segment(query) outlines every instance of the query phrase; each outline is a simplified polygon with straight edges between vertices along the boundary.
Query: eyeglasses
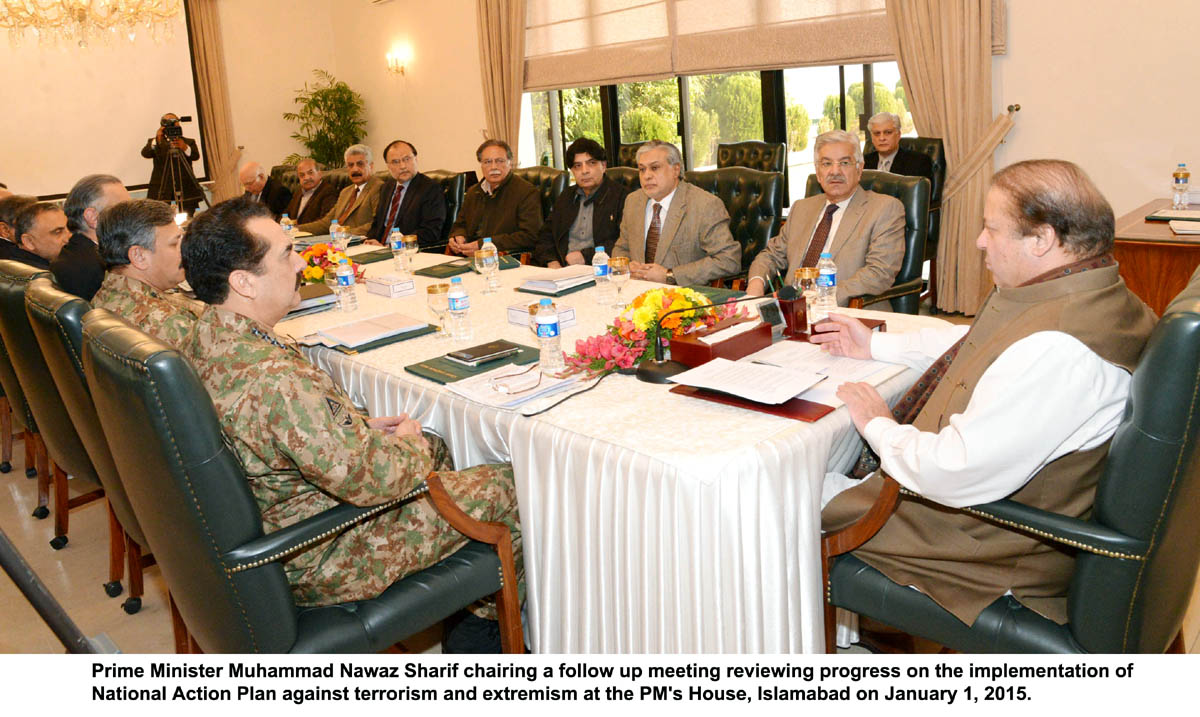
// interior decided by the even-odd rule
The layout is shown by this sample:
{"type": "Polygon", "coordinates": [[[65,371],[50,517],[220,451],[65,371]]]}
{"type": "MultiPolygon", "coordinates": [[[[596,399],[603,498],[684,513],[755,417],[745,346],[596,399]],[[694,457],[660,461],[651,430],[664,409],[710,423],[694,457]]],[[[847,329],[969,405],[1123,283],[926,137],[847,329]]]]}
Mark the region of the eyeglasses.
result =
{"type": "Polygon", "coordinates": [[[857,160],[846,158],[836,162],[826,159],[821,160],[817,165],[823,169],[829,169],[835,166],[835,163],[841,169],[846,170],[857,165],[857,160]]]}
{"type": "Polygon", "coordinates": [[[507,395],[514,395],[532,390],[540,386],[542,375],[540,370],[533,374],[529,373],[539,368],[540,364],[536,362],[515,372],[489,379],[489,387],[496,392],[507,395]]]}
{"type": "Polygon", "coordinates": [[[502,166],[508,163],[510,161],[506,158],[497,158],[493,159],[489,159],[481,160],[481,166],[485,167],[498,166],[502,166]]]}

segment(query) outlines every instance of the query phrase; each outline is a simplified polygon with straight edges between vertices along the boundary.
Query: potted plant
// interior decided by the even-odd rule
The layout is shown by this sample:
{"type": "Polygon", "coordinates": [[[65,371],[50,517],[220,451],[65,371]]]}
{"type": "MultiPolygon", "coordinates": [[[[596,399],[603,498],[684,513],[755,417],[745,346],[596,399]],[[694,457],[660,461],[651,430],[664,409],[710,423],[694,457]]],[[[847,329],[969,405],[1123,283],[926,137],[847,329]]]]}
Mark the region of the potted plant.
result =
{"type": "MultiPolygon", "coordinates": [[[[339,167],[344,165],[343,151],[348,147],[359,142],[365,134],[366,120],[363,114],[363,100],[362,96],[324,70],[317,69],[312,72],[317,79],[310,88],[307,82],[302,89],[296,91],[295,103],[300,107],[297,112],[283,113],[283,119],[299,123],[299,130],[290,136],[306,146],[309,155],[317,162],[327,167],[339,167]]],[[[298,154],[292,154],[284,162],[293,165],[304,157],[298,154]]]]}

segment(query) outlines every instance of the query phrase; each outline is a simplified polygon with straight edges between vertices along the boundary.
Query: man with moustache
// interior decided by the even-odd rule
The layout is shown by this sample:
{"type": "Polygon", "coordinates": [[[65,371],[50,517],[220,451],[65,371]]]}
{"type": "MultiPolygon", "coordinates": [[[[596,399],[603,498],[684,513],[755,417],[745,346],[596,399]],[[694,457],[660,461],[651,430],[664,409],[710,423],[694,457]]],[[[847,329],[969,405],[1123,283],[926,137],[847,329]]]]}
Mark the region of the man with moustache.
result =
{"type": "Polygon", "coordinates": [[[373,153],[369,146],[357,144],[345,149],[344,157],[351,184],[343,189],[333,207],[319,219],[297,225],[299,230],[316,235],[328,234],[332,223],[336,219],[341,227],[352,234],[363,235],[369,230],[380,200],[381,180],[373,175],[373,153]]]}
{"type": "Polygon", "coordinates": [[[109,268],[102,284],[91,301],[93,307],[107,309],[176,349],[182,348],[202,306],[175,290],[184,277],[180,249],[183,231],[177,223],[169,205],[161,201],[140,199],[114,204],[101,213],[96,228],[101,258],[109,268]]]}
{"type": "Polygon", "coordinates": [[[393,228],[405,235],[416,234],[421,251],[443,247],[441,239],[446,211],[445,197],[440,184],[418,171],[417,149],[406,140],[395,140],[386,147],[383,154],[391,178],[384,182],[381,192],[381,200],[371,227],[367,234],[368,241],[385,243],[393,228]]]}
{"type": "Polygon", "coordinates": [[[619,234],[624,202],[630,190],[623,185],[609,180],[605,173],[607,166],[607,154],[603,146],[587,137],[575,140],[567,149],[565,155],[566,162],[575,180],[574,190],[565,192],[557,199],[548,219],[539,232],[533,257],[534,264],[556,268],[568,265],[590,264],[598,245],[614,251],[619,234]]]}
{"type": "Polygon", "coordinates": [[[461,210],[449,234],[449,252],[470,257],[478,249],[483,238],[491,237],[498,250],[511,254],[533,250],[536,233],[542,225],[541,205],[538,190],[531,184],[511,174],[513,154],[508,144],[502,140],[488,139],[477,148],[476,156],[484,179],[466,192],[461,210]]]}
{"type": "Polygon", "coordinates": [[[284,213],[297,224],[302,224],[319,219],[332,209],[338,198],[338,191],[329,183],[324,181],[322,174],[315,161],[309,157],[297,162],[296,170],[300,191],[294,193],[284,213]]]}
{"type": "MultiPolygon", "coordinates": [[[[846,307],[852,297],[880,293],[892,286],[904,256],[904,207],[897,199],[861,188],[859,184],[863,166],[862,154],[856,136],[840,129],[820,134],[814,144],[816,175],[824,193],[796,201],[793,205],[782,233],[770,239],[748,270],[747,295],[762,296],[770,279],[782,275],[785,283],[792,283],[796,268],[816,266],[821,253],[829,251],[837,268],[837,304],[846,307]]],[[[866,308],[888,310],[891,303],[879,302],[866,308]]]]}

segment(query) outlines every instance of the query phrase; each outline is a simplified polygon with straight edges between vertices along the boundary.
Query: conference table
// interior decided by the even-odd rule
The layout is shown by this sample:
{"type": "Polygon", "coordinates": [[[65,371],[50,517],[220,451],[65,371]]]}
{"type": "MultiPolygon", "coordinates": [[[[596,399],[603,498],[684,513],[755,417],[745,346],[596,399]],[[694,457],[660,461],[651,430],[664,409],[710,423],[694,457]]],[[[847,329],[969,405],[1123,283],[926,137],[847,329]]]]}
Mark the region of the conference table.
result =
{"type": "MultiPolygon", "coordinates": [[[[844,406],[812,424],[670,393],[667,386],[639,382],[634,376],[613,374],[535,417],[474,403],[436,383],[405,371],[404,366],[497,337],[535,346],[529,328],[507,323],[506,306],[537,301],[537,296],[513,290],[524,279],[547,270],[523,266],[501,272],[502,288],[496,294],[484,295],[485,278],[470,272],[462,275],[471,297],[472,341],[453,341],[425,335],[352,356],[321,345],[307,348],[307,355],[373,416],[406,413],[446,440],[457,467],[509,461],[513,466],[519,503],[528,594],[526,606],[527,639],[535,653],[760,653],[821,652],[823,648],[819,518],[821,488],[826,471],[847,472],[862,445],[844,406]]],[[[297,339],[353,319],[393,312],[434,320],[426,305],[426,285],[437,280],[416,276],[416,296],[390,299],[358,289],[359,307],[353,314],[332,310],[279,323],[277,332],[297,339]]],[[[596,289],[590,288],[556,299],[557,305],[574,307],[579,323],[563,330],[564,350],[573,351],[575,341],[602,332],[617,310],[596,303],[596,289]]],[[[946,325],[941,319],[849,310],[849,314],[886,317],[891,332],[946,325]]],[[[906,368],[878,388],[893,403],[918,376],[906,368]]],[[[421,253],[413,261],[417,269],[448,261],[450,257],[421,253]]],[[[626,301],[656,284],[631,280],[621,295],[626,301]]],[[[391,260],[366,265],[367,277],[395,272],[391,260]]]]}
{"type": "MultiPolygon", "coordinates": [[[[1200,236],[1176,235],[1164,221],[1147,221],[1145,217],[1155,211],[1170,208],[1170,199],[1160,199],[1150,201],[1116,220],[1115,229],[1114,258],[1118,261],[1120,273],[1130,290],[1160,316],[1173,298],[1185,288],[1191,275],[1200,264],[1200,236]]],[[[1189,209],[1200,210],[1199,205],[1189,205],[1189,209]]]]}

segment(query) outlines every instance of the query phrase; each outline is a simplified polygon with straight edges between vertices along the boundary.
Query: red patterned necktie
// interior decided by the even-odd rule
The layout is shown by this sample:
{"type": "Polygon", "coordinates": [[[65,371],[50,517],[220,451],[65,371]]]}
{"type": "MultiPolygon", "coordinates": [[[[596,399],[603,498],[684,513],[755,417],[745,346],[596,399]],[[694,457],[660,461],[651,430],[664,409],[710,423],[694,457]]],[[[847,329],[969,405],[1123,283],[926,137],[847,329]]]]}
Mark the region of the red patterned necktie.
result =
{"type": "Polygon", "coordinates": [[[401,184],[397,184],[390,205],[386,222],[383,228],[384,239],[394,226],[394,225],[405,187],[401,184]]]}
{"type": "Polygon", "coordinates": [[[661,231],[660,211],[662,204],[655,202],[653,208],[653,216],[646,237],[645,259],[647,263],[654,263],[658,243],[661,231]]]}
{"type": "Polygon", "coordinates": [[[833,215],[839,208],[837,204],[830,204],[826,209],[822,218],[818,225],[806,252],[801,267],[812,267],[816,266],[828,238],[831,228],[833,215]]]}

